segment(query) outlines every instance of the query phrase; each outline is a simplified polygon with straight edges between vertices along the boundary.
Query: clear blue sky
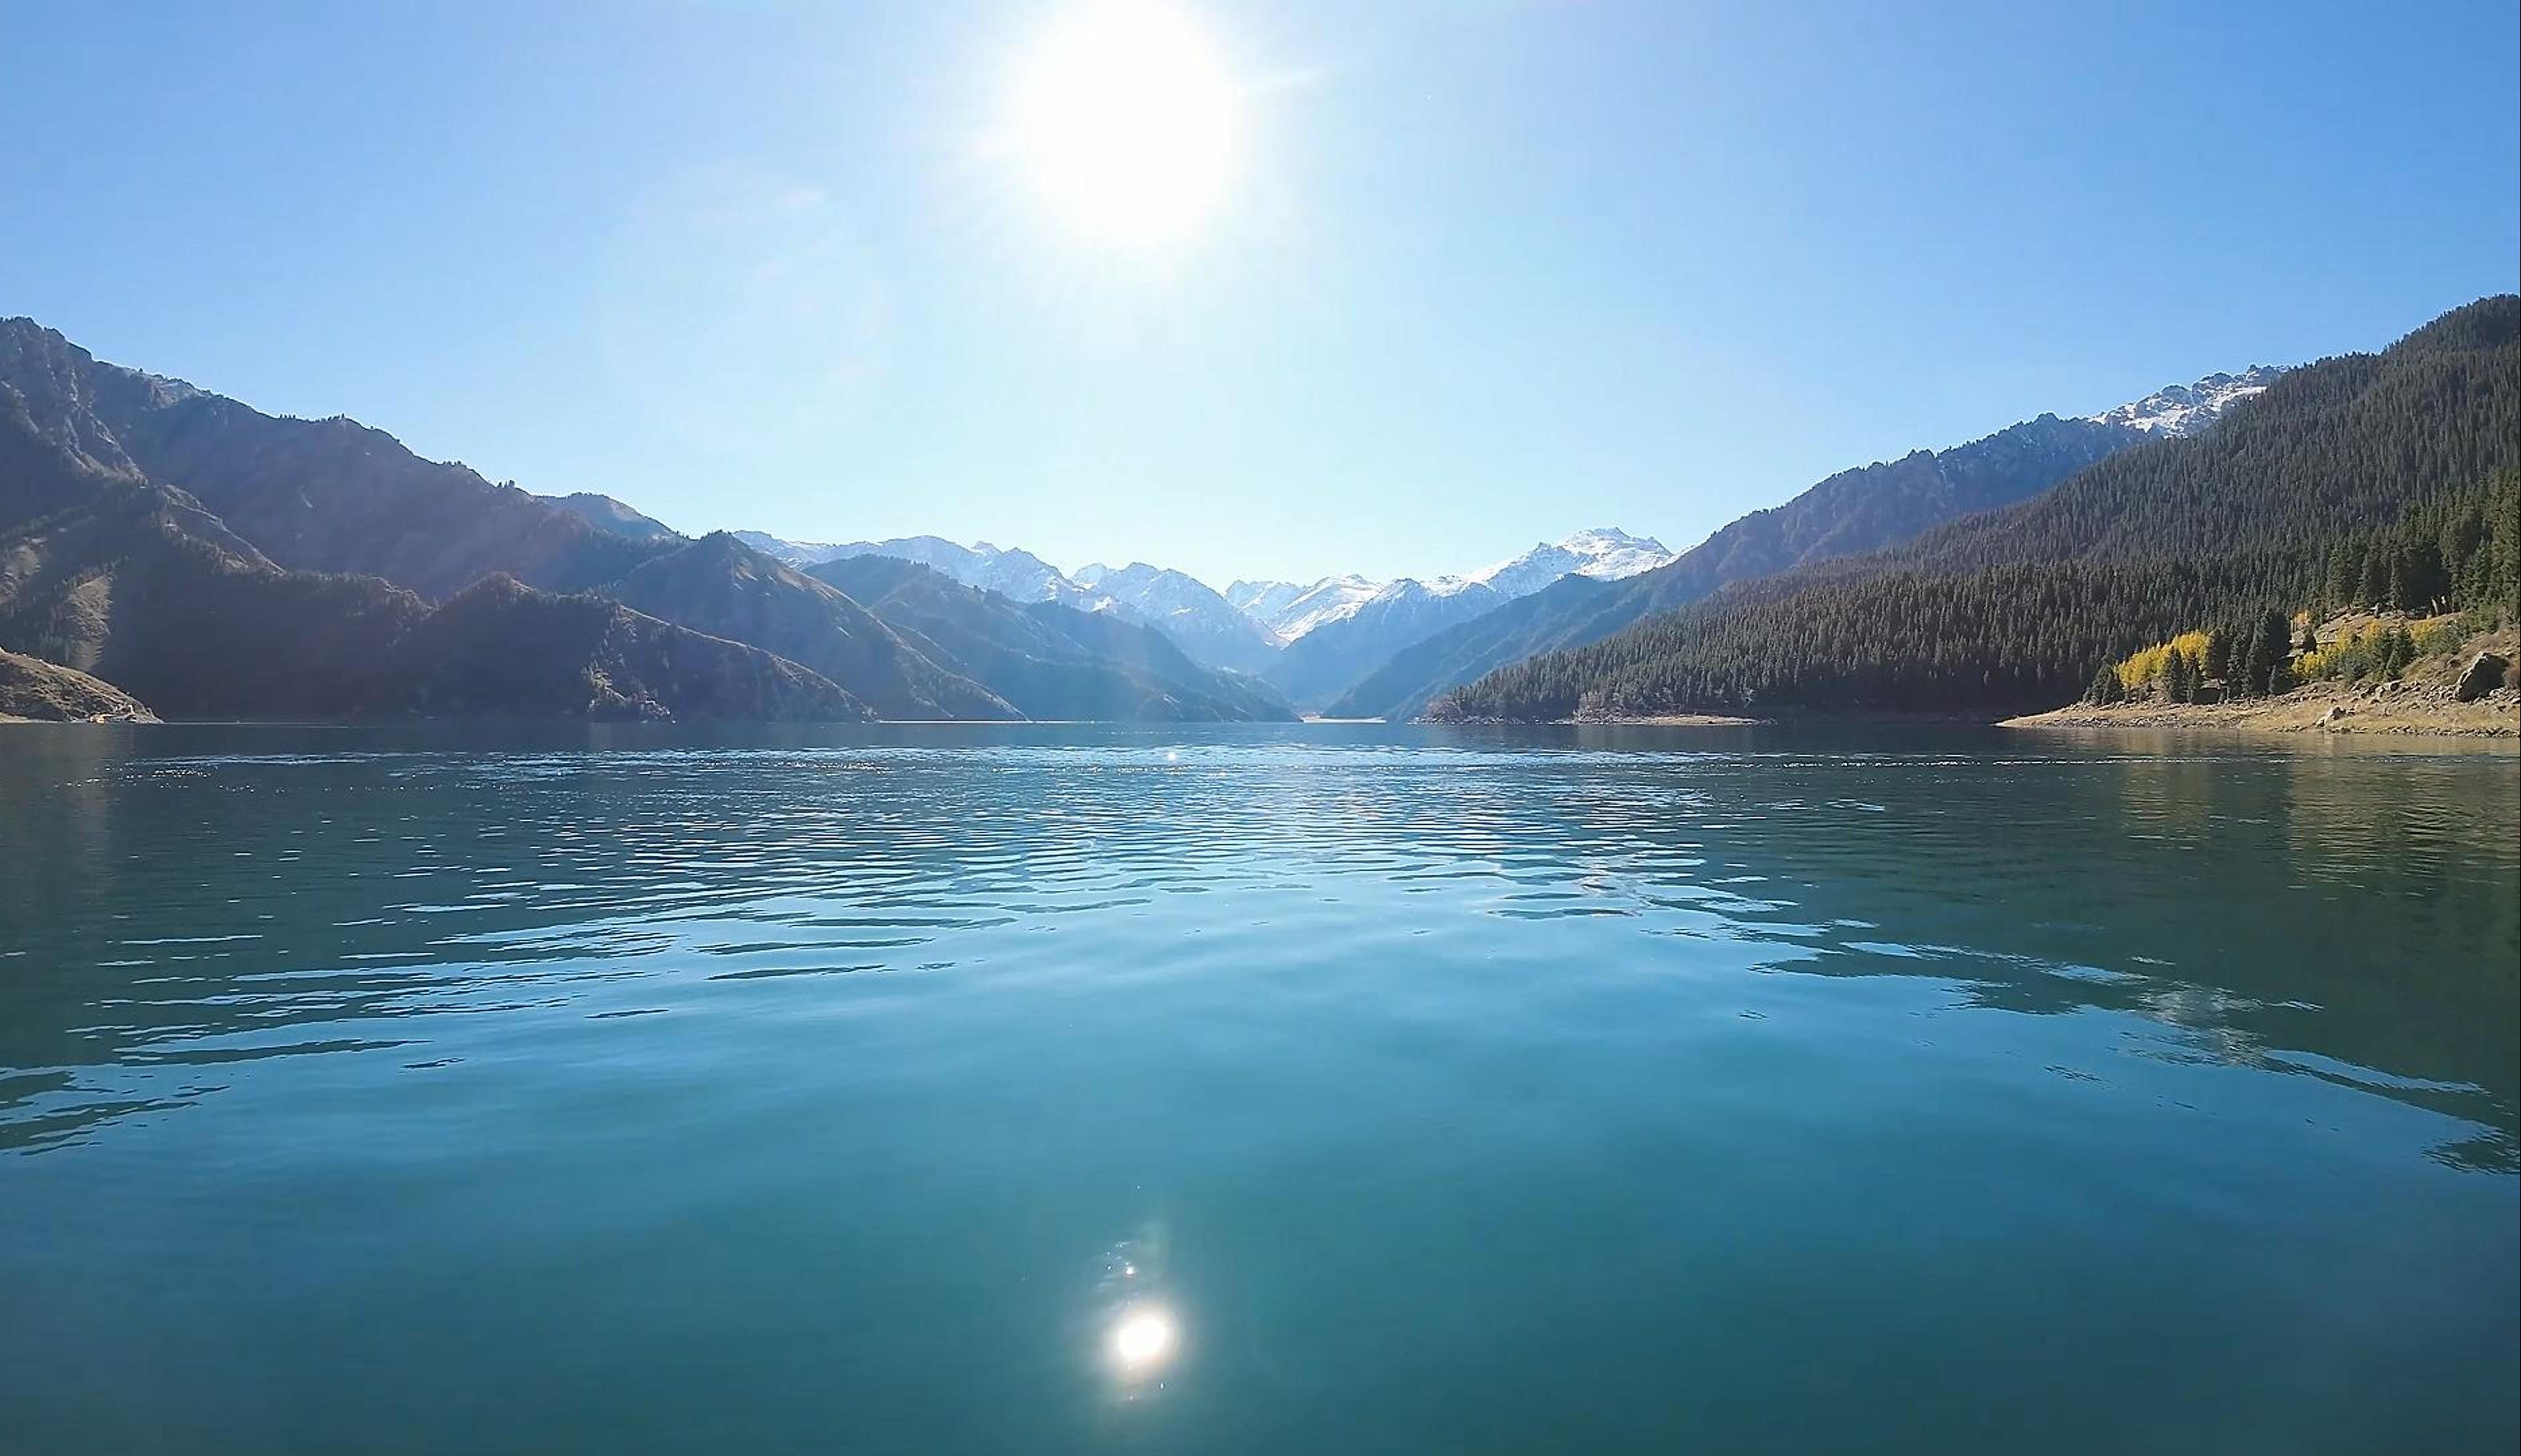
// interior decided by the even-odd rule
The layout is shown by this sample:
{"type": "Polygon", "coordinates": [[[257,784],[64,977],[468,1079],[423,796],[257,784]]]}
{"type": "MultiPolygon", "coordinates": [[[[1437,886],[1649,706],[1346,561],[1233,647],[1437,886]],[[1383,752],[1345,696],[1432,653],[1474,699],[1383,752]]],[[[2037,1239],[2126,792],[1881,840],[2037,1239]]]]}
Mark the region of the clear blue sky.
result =
{"type": "Polygon", "coordinates": [[[530,490],[605,490],[688,530],[732,524],[838,540],[921,531],[1028,546],[1060,565],[1146,559],[1212,578],[1457,569],[1599,523],[1686,543],[1838,468],[1975,436],[2040,411],[2087,412],[2210,370],[2376,346],[2451,304],[2515,287],[2521,253],[2516,7],[2484,3],[2047,6],[1415,0],[1186,4],[1239,87],[1232,176],[1194,233],[1156,250],[1085,235],[988,146],[1053,3],[720,3],[716,4],[10,6],[0,68],[0,313],[29,313],[110,359],[178,375],[276,412],[351,415],[530,490]]]}

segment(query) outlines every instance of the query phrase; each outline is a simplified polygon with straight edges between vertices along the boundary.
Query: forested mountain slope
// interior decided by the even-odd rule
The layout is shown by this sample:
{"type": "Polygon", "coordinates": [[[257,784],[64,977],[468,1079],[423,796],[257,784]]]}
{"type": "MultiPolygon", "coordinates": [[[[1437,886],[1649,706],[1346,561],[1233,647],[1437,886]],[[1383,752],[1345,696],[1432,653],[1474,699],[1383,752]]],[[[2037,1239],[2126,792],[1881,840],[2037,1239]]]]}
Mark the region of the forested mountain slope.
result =
{"type": "Polygon", "coordinates": [[[2042,496],[2013,508],[1956,521],[1884,555],[1902,566],[1940,572],[2040,560],[2136,561],[2315,543],[2391,521],[2406,506],[2435,492],[2467,487],[2521,457],[2521,297],[2500,295],[2450,312],[2377,354],[2347,354],[2288,373],[2207,433],[2131,450],[2086,470],[2042,496]]]}
{"type": "Polygon", "coordinates": [[[1569,580],[1405,648],[1350,688],[1329,710],[1334,716],[1415,716],[1444,692],[1523,658],[1593,642],[1659,613],[1689,605],[1730,584],[1901,542],[1956,517],[2035,497],[2090,464],[2154,436],[2129,424],[2044,416],[1940,452],[1925,450],[1831,476],[1780,506],[1743,516],[1662,568],[1620,582],[1607,594],[1569,580]]]}
{"type": "Polygon", "coordinates": [[[1430,713],[1444,717],[1558,718],[1581,712],[1873,710],[1982,713],[2057,705],[2081,693],[2098,664],[2172,632],[2256,606],[2301,606],[2330,586],[2330,556],[2344,543],[2442,497],[2478,489],[2521,461],[2521,299],[2503,295],[2454,310],[2376,355],[2343,355],[2288,374],[2206,434],[2138,446],[2092,465],[2042,497],[1952,523],[1889,551],[1809,567],[1734,588],[1696,608],[1660,616],[1590,646],[1545,655],[1499,669],[1437,702],[1430,713]]]}

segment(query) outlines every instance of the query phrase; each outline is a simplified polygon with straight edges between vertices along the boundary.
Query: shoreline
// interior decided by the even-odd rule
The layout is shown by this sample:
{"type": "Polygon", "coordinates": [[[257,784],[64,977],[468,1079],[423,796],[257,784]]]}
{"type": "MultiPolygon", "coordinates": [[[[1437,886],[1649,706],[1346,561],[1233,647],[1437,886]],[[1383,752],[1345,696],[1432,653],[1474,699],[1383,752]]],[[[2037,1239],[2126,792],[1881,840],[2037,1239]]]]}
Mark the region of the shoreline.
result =
{"type": "MultiPolygon", "coordinates": [[[[1528,727],[1542,726],[1653,726],[1730,727],[1766,726],[1778,720],[1717,714],[1674,713],[1619,716],[1597,715],[1561,717],[1552,719],[1478,718],[1436,719],[1423,716],[1399,721],[1410,725],[1436,727],[1494,726],[1528,727]]],[[[1356,721],[1387,721],[1378,719],[1356,721]]]]}
{"type": "Polygon", "coordinates": [[[1994,726],[2021,729],[2122,729],[2206,731],[2250,736],[2428,736],[2464,739],[2485,747],[2521,740],[2521,691],[2499,688],[2466,704],[2452,702],[2446,692],[2418,688],[2361,694],[2330,683],[2301,687],[2280,697],[2213,704],[2135,703],[2105,705],[2083,704],[2003,719],[1994,726]]]}
{"type": "Polygon", "coordinates": [[[1558,724],[1577,726],[1649,726],[1726,727],[1765,726],[1775,723],[1775,719],[1718,714],[1688,713],[1664,714],[1578,716],[1554,720],[1558,724]]]}

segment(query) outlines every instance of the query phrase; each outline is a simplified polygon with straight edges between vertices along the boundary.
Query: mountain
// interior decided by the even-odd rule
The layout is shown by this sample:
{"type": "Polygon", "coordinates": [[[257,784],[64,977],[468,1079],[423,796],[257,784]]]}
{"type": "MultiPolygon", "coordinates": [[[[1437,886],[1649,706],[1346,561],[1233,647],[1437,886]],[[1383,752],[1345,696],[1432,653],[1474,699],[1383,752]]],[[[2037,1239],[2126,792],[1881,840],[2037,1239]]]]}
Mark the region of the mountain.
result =
{"type": "Polygon", "coordinates": [[[963,584],[1008,596],[1019,603],[1043,602],[1112,614],[1162,630],[1194,660],[1209,668],[1261,675],[1311,705],[1324,702],[1385,658],[1429,632],[1573,572],[1612,578],[1643,570],[1671,558],[1660,543],[1605,528],[1581,532],[1467,576],[1379,584],[1352,575],[1312,583],[1238,582],[1224,595],[1186,573],[1139,563],[1118,568],[1095,564],[1065,574],[1029,552],[922,536],[840,544],[796,542],[756,532],[736,532],[737,539],[797,566],[808,567],[863,555],[918,562],[963,584]],[[1281,646],[1360,614],[1363,619],[1283,664],[1281,646]]]}
{"type": "Polygon", "coordinates": [[[2253,365],[2239,374],[2215,373],[2187,386],[2171,386],[2154,393],[2088,418],[2097,423],[2123,426],[2163,437],[2178,437],[2199,432],[2213,425],[2233,404],[2264,391],[2285,369],[2280,366],[2253,365]]]}
{"type": "Polygon", "coordinates": [[[1386,583],[1351,574],[1303,583],[1276,581],[1236,581],[1224,594],[1226,601],[1283,642],[1293,642],[1322,625],[1345,616],[1378,593],[1386,583]]]}
{"type": "Polygon", "coordinates": [[[1632,599],[1616,584],[1578,574],[1565,577],[1539,592],[1522,597],[1402,648],[1343,692],[1323,711],[1330,717],[1406,720],[1421,715],[1436,698],[1497,667],[1561,647],[1599,639],[1631,620],[1632,599]]]}
{"type": "MultiPolygon", "coordinates": [[[[689,541],[609,496],[542,498],[415,455],[383,432],[344,419],[311,422],[274,417],[178,382],[100,362],[27,320],[0,326],[0,382],[12,383],[23,426],[1,440],[26,457],[9,471],[0,644],[111,679],[170,714],[326,717],[402,711],[1012,719],[1023,712],[945,655],[909,640],[844,593],[722,533],[689,541]],[[504,656],[492,622],[514,634],[504,656]]],[[[1266,689],[1214,675],[1141,636],[1079,626],[1063,638],[1069,667],[1111,653],[1103,671],[1139,689],[1102,695],[1113,712],[1242,717],[1285,712],[1266,689]]],[[[986,578],[1111,607],[1024,553],[936,544],[986,578]]],[[[1239,634],[1262,636],[1216,603],[1239,634]]]]}
{"type": "Polygon", "coordinates": [[[0,321],[0,648],[97,678],[173,717],[337,717],[454,709],[514,714],[860,717],[866,709],[834,684],[766,654],[648,618],[612,604],[550,596],[502,577],[500,587],[434,609],[417,595],[371,575],[284,569],[186,492],[152,479],[94,406],[100,383],[115,384],[85,352],[25,320],[0,321]]]}
{"type": "Polygon", "coordinates": [[[888,555],[836,557],[807,569],[807,573],[864,606],[924,654],[952,662],[1030,717],[1055,719],[1282,719],[1293,716],[1283,701],[1247,679],[1209,671],[1192,660],[1161,631],[1103,613],[1085,612],[1053,603],[1025,603],[964,584],[923,565],[888,555]]]}
{"type": "Polygon", "coordinates": [[[1273,603],[1303,630],[1290,637],[1288,649],[1261,675],[1306,709],[1334,707],[1343,695],[1386,661],[1433,636],[1569,578],[1610,580],[1649,570],[1673,559],[1661,543],[1607,527],[1577,532],[1557,543],[1540,543],[1520,555],[1466,575],[1396,580],[1359,595],[1362,578],[1334,578],[1292,596],[1278,590],[1284,583],[1238,583],[1239,590],[1257,604],[1273,603]]]}
{"type": "Polygon", "coordinates": [[[384,432],[342,417],[311,421],[268,415],[178,381],[102,363],[76,349],[66,361],[77,376],[81,405],[152,481],[185,493],[281,569],[377,575],[435,601],[496,571],[545,589],[573,592],[619,576],[654,551],[658,543],[631,540],[509,484],[493,484],[466,466],[423,460],[384,432]]]}
{"type": "MultiPolygon", "coordinates": [[[[1479,583],[1507,601],[1543,589],[1567,574],[1578,573],[1602,579],[1618,579],[1655,569],[1673,558],[1659,542],[1609,526],[1578,532],[1556,543],[1539,543],[1522,554],[1478,571],[1421,581],[1416,584],[1439,595],[1450,595],[1466,583],[1479,583]]],[[[1265,580],[1238,580],[1223,594],[1227,601],[1279,638],[1290,643],[1330,622],[1345,618],[1395,584],[1352,574],[1305,583],[1265,580]]]]}
{"type": "Polygon", "coordinates": [[[494,569],[465,580],[441,610],[403,585],[342,565],[375,562],[440,588],[482,563],[518,562],[560,578],[583,578],[673,549],[680,539],[642,545],[465,470],[419,460],[383,433],[349,422],[279,420],[175,382],[106,364],[29,320],[0,321],[0,644],[107,679],[172,716],[330,717],[419,711],[592,715],[864,718],[869,709],[836,683],[770,655],[615,606],[544,594],[494,569]],[[156,471],[177,472],[272,534],[281,551],[326,567],[294,570],[186,488],[166,483],[156,471]],[[480,596],[465,590],[489,577],[506,584],[480,596]]]}
{"type": "Polygon", "coordinates": [[[578,517],[599,528],[636,540],[680,539],[680,533],[615,498],[598,493],[581,492],[561,496],[539,496],[535,498],[578,517]]]}
{"type": "Polygon", "coordinates": [[[830,559],[840,548],[830,543],[796,542],[756,530],[740,529],[728,532],[743,544],[791,566],[802,568],[830,559]]]}
{"type": "Polygon", "coordinates": [[[922,564],[964,585],[1001,594],[1020,604],[1045,602],[1079,610],[1116,613],[1132,621],[1161,629],[1193,660],[1210,668],[1250,673],[1266,666],[1276,657],[1279,641],[1204,583],[1182,572],[1136,563],[1120,569],[1095,564],[1070,575],[1022,549],[998,548],[985,542],[965,546],[931,535],[844,544],[774,542],[773,553],[808,566],[855,557],[876,556],[922,564]]]}
{"type": "MultiPolygon", "coordinates": [[[[1495,670],[1431,705],[1437,717],[1557,718],[1580,712],[1836,709],[1997,713],[2069,702],[2106,660],[2209,622],[2325,601],[2334,606],[2375,596],[2372,570],[2340,568],[2371,533],[2521,468],[2521,299],[2507,294],[2455,309],[2377,354],[2348,354],[2283,373],[2205,432],[2191,431],[2110,455],[2030,500],[1963,517],[1884,551],[1802,566],[1574,650],[1553,652],[1495,670]]],[[[2378,573],[2382,585],[2426,572],[2414,554],[2378,573]]]]}
{"type": "Polygon", "coordinates": [[[169,713],[335,716],[365,711],[503,711],[761,713],[1000,718],[1035,710],[996,678],[1010,674],[1045,712],[1238,717],[1282,715],[1286,705],[1247,670],[1309,707],[1393,711],[1515,656],[1587,641],[1725,585],[1903,541],[1934,522],[2029,493],[2060,457],[2188,437],[2234,404],[2284,389],[2275,370],[2209,377],[2084,421],[2039,420],[1972,445],[1848,473],[1673,560],[1659,543],[1608,528],[1579,533],[1464,576],[1391,582],[1238,583],[1229,599],[1183,573],[1144,565],[1084,568],[1074,580],[1028,552],[919,537],[831,545],[722,533],[692,542],[606,495],[540,498],[456,464],[428,461],[359,421],[278,418],[172,379],[102,363],[27,320],[0,322],[1,463],[0,645],[94,673],[169,713]],[[866,558],[927,562],[962,587],[1006,599],[1024,621],[894,580],[884,583],[893,612],[927,611],[911,627],[792,563],[866,558]],[[1300,629],[1283,652],[1255,610],[1300,629]],[[518,633],[501,665],[492,621],[518,633]]]}
{"type": "Polygon", "coordinates": [[[1479,616],[1501,605],[1506,598],[1490,587],[1465,578],[1445,577],[1429,584],[1406,578],[1389,584],[1341,617],[1322,624],[1291,644],[1260,676],[1302,708],[1312,711],[1329,705],[1350,687],[1398,653],[1444,629],[1479,616]]]}
{"type": "MultiPolygon", "coordinates": [[[[1594,642],[1651,615],[1695,602],[1733,582],[1767,576],[1809,563],[1862,553],[1905,540],[1947,520],[2038,495],[2086,466],[2154,436],[2131,423],[2044,416],[1940,452],[1924,450],[1830,476],[1782,505],[1743,516],[1665,565],[1628,578],[1608,594],[1562,582],[1516,603],[1514,611],[1468,621],[1407,648],[1368,671],[1328,709],[1337,716],[1414,717],[1444,692],[1527,656],[1594,642]]],[[[2203,422],[2192,410],[2183,427],[2193,431],[2203,422]]],[[[2248,395],[2229,393],[2223,407],[2248,395]]]]}
{"type": "Polygon", "coordinates": [[[655,558],[603,588],[604,595],[658,617],[768,651],[842,684],[890,719],[1012,719],[1023,715],[1003,699],[905,643],[877,616],[840,591],[740,542],[729,533],[716,532],[655,558]]]}
{"type": "Polygon", "coordinates": [[[594,594],[556,595],[535,591],[503,574],[477,582],[418,621],[389,651],[379,684],[368,695],[365,711],[433,715],[518,715],[630,719],[866,720],[877,716],[869,706],[822,676],[775,655],[672,625],[594,594]]]}
{"type": "Polygon", "coordinates": [[[1183,573],[1138,565],[1124,569],[1089,568],[1096,584],[1080,584],[1026,551],[921,536],[841,544],[790,542],[737,531],[735,542],[770,539],[792,561],[809,559],[805,576],[850,599],[869,589],[883,598],[863,605],[903,639],[910,652],[937,661],[1026,716],[1186,719],[1282,717],[1289,711],[1274,694],[1233,676],[1239,665],[1263,663],[1275,656],[1274,642],[1203,584],[1183,573]],[[934,583],[884,569],[847,566],[860,561],[916,565],[964,592],[944,593],[934,583]],[[995,596],[1011,614],[977,599],[995,596]],[[1057,610],[1047,614],[1025,612],[1033,606],[1057,610]],[[1089,618],[1113,616],[1109,627],[1089,618]]]}
{"type": "Polygon", "coordinates": [[[1573,573],[1603,580],[1621,579],[1651,570],[1673,560],[1673,554],[1652,538],[1633,537],[1619,529],[1606,527],[1578,532],[1557,543],[1540,543],[1519,556],[1470,575],[1469,579],[1488,586],[1508,601],[1536,592],[1573,573]]]}
{"type": "Polygon", "coordinates": [[[1161,629],[1192,659],[1208,666],[1256,674],[1274,660],[1282,645],[1276,637],[1206,584],[1180,571],[1134,563],[1118,569],[1095,564],[1077,570],[1070,579],[1109,600],[1112,609],[1131,619],[1161,629]]]}
{"type": "Polygon", "coordinates": [[[1028,551],[997,548],[984,541],[967,547],[936,536],[918,536],[840,544],[780,542],[798,555],[787,557],[793,564],[815,565],[834,560],[872,555],[920,563],[965,585],[1000,593],[1020,603],[1047,601],[1090,611],[1103,599],[1028,551]]]}
{"type": "Polygon", "coordinates": [[[158,721],[154,713],[125,692],[88,674],[26,656],[0,649],[0,720],[24,719],[55,721],[79,721],[95,718],[151,722],[158,721]]]}

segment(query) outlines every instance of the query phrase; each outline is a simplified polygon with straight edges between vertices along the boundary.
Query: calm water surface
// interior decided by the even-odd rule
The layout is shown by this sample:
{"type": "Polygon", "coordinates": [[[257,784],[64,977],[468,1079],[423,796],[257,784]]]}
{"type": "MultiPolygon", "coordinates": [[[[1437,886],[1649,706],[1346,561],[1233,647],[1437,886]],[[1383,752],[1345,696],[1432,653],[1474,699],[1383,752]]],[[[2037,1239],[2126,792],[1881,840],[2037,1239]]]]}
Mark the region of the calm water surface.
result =
{"type": "Polygon", "coordinates": [[[1319,727],[1248,729],[945,728],[730,734],[668,730],[0,729],[0,1452],[1475,1451],[2509,1452],[2516,1436],[2521,767],[2510,753],[2003,735],[1319,727]],[[1114,1353],[1115,1328],[1143,1315],[1162,1323],[1132,1368],[1114,1353]]]}

